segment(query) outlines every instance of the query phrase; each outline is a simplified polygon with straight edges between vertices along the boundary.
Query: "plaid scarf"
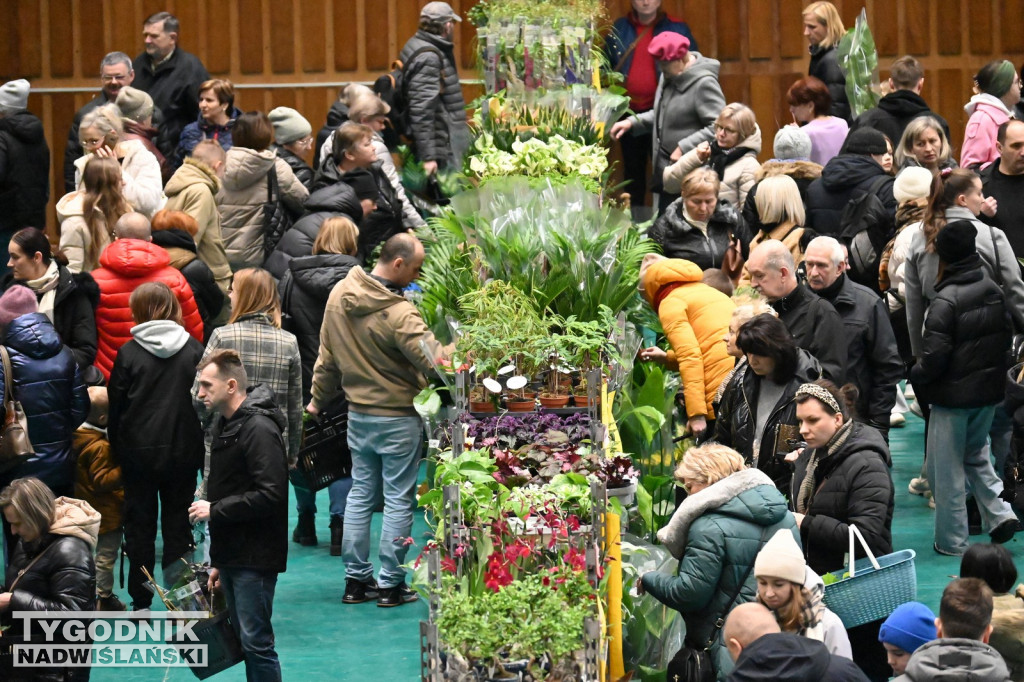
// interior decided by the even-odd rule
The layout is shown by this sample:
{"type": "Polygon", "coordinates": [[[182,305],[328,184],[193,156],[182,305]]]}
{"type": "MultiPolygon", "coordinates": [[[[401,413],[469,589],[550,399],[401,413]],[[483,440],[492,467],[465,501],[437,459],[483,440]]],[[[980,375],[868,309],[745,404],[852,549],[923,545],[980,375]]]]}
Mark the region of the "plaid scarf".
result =
{"type": "Polygon", "coordinates": [[[812,502],[815,492],[815,477],[816,469],[821,461],[833,455],[846,441],[850,434],[854,423],[851,419],[839,429],[826,446],[826,453],[824,457],[819,457],[820,448],[813,449],[805,474],[798,491],[796,502],[796,512],[806,514],[812,502]]]}
{"type": "Polygon", "coordinates": [[[824,585],[820,582],[818,582],[809,588],[805,586],[801,588],[804,597],[801,613],[801,620],[802,626],[799,634],[804,635],[807,630],[815,628],[821,624],[824,614],[826,608],[823,600],[824,592],[824,585]]]}

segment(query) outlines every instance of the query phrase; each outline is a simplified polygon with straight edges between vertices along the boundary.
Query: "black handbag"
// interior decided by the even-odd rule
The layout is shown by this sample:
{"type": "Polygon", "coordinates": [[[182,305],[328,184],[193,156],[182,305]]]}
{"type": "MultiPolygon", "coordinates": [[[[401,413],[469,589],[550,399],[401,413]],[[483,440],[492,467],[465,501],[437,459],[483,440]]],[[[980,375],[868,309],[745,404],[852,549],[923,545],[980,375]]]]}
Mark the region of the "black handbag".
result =
{"type": "MultiPolygon", "coordinates": [[[[752,561],[739,585],[714,627],[703,647],[695,645],[689,641],[685,641],[683,645],[668,664],[666,675],[667,682],[714,682],[717,677],[714,663],[709,652],[731,609],[747,581],[753,569],[752,561]]],[[[768,528],[763,526],[759,547],[764,545],[768,528]]]]}
{"type": "Polygon", "coordinates": [[[267,186],[268,190],[267,199],[263,206],[264,238],[264,259],[269,258],[286,231],[293,226],[293,218],[281,201],[281,196],[276,171],[276,167],[272,167],[267,176],[267,186]]]}

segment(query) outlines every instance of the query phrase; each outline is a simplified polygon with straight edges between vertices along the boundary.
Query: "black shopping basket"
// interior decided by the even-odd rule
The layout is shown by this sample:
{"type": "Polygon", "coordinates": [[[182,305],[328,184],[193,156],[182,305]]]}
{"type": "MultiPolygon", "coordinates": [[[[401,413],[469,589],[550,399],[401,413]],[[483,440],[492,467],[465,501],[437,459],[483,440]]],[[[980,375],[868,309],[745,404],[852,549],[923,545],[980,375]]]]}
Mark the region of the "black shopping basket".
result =
{"type": "Polygon", "coordinates": [[[193,674],[200,680],[206,679],[243,661],[244,656],[239,638],[228,618],[228,612],[225,610],[211,617],[199,620],[191,630],[198,641],[184,644],[178,639],[173,638],[167,643],[177,646],[184,652],[198,644],[205,645],[207,649],[205,666],[188,666],[193,674]]]}
{"type": "Polygon", "coordinates": [[[347,429],[348,415],[346,410],[333,414],[322,414],[319,419],[311,420],[304,426],[303,445],[298,456],[297,467],[290,472],[293,483],[298,486],[314,492],[323,489],[336,480],[351,475],[351,455],[347,440],[347,429]]]}

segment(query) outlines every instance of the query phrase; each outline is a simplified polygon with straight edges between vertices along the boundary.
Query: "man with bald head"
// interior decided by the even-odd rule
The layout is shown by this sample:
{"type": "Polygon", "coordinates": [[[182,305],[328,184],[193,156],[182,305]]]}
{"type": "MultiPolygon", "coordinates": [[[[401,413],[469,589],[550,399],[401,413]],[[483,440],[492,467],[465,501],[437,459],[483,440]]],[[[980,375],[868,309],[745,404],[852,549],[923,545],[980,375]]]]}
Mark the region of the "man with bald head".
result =
{"type": "Polygon", "coordinates": [[[841,386],[845,378],[846,344],[842,319],[831,304],[815,294],[797,281],[795,264],[791,251],[780,240],[766,240],[757,246],[751,253],[746,265],[752,286],[769,301],[787,327],[799,347],[807,351],[818,360],[825,378],[841,386]]]}
{"type": "Polygon", "coordinates": [[[895,337],[884,302],[880,297],[868,288],[851,280],[846,273],[846,254],[842,245],[833,237],[817,237],[810,242],[805,252],[804,265],[807,275],[807,284],[814,293],[831,303],[842,319],[846,332],[846,378],[856,386],[859,392],[856,408],[858,420],[870,424],[888,438],[889,417],[896,400],[896,384],[903,378],[904,366],[899,355],[895,337]]]}
{"type": "Polygon", "coordinates": [[[736,665],[726,680],[730,682],[762,682],[769,680],[792,682],[866,682],[867,678],[851,660],[831,654],[822,642],[795,634],[781,632],[774,614],[759,602],[750,602],[733,607],[723,629],[723,639],[736,665]]]}
{"type": "Polygon", "coordinates": [[[183,275],[170,265],[170,258],[166,250],[152,243],[150,222],[142,213],[130,212],[121,216],[114,227],[115,241],[106,247],[100,255],[100,267],[91,273],[100,291],[100,298],[96,309],[98,340],[98,349],[95,365],[108,381],[119,348],[133,338],[130,331],[135,325],[129,303],[131,293],[140,285],[147,282],[163,282],[174,292],[182,310],[183,326],[198,342],[203,343],[203,326],[193,293],[183,275]]]}

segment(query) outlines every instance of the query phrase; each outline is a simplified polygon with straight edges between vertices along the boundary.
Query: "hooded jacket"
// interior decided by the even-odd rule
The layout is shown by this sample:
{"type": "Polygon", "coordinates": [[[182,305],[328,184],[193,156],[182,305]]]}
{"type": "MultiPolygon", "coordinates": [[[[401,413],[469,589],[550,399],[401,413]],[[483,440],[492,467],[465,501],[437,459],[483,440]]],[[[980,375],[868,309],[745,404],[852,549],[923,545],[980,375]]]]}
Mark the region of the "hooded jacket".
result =
{"type": "Polygon", "coordinates": [[[829,114],[843,119],[849,124],[852,120],[852,114],[846,91],[846,78],[838,63],[837,49],[835,45],[825,48],[819,45],[811,45],[809,51],[811,56],[807,75],[815,77],[823,81],[828,88],[833,102],[829,114]]]}
{"type": "MultiPolygon", "coordinates": [[[[661,602],[681,613],[686,624],[687,642],[703,646],[712,635],[716,622],[729,607],[751,601],[756,597],[756,581],[752,567],[760,548],[779,530],[786,529],[796,533],[796,524],[786,505],[786,500],[761,471],[745,470],[733,474],[684,499],[676,510],[670,523],[657,534],[659,538],[679,561],[677,574],[672,576],[651,571],[641,577],[644,589],[661,602]]],[[[718,630],[710,653],[720,679],[724,679],[733,666],[718,630]]]]}
{"type": "Polygon", "coordinates": [[[671,347],[668,353],[668,366],[678,368],[683,386],[686,413],[690,417],[701,415],[714,420],[713,404],[719,385],[734,367],[734,360],[728,353],[722,340],[728,331],[734,305],[730,298],[702,282],[702,270],[692,262],[678,259],[668,259],[652,263],[645,273],[643,282],[645,299],[655,308],[671,347]]]}
{"type": "MultiPolygon", "coordinates": [[[[731,161],[725,168],[718,196],[719,201],[726,201],[735,206],[743,206],[748,193],[755,183],[755,177],[761,166],[757,159],[762,147],[761,129],[755,123],[755,129],[752,134],[738,143],[736,148],[748,150],[741,156],[731,161]]],[[[678,161],[666,168],[663,173],[663,186],[665,193],[678,194],[681,190],[682,182],[689,173],[703,165],[699,159],[696,148],[685,153],[678,161]]]]}
{"type": "Polygon", "coordinates": [[[131,328],[133,339],[119,349],[108,384],[110,406],[108,433],[113,452],[127,481],[158,478],[163,480],[194,477],[202,466],[205,450],[203,433],[189,393],[205,348],[178,324],[169,320],[154,320],[131,328]]]}
{"type": "Polygon", "coordinates": [[[1002,290],[984,273],[979,256],[975,255],[953,264],[947,264],[943,278],[936,286],[936,295],[925,314],[921,350],[918,361],[911,370],[911,379],[915,388],[928,403],[950,408],[976,408],[1003,402],[1007,352],[1012,340],[1012,330],[1002,290]]]}
{"type": "Polygon", "coordinates": [[[327,114],[326,123],[317,133],[314,149],[313,170],[318,171],[325,157],[321,155],[321,151],[324,144],[334,131],[342,124],[348,120],[348,106],[340,100],[336,100],[331,106],[327,114]]]}
{"type": "Polygon", "coordinates": [[[773,633],[764,635],[745,647],[738,657],[734,669],[726,680],[733,682],[866,682],[869,678],[848,658],[830,654],[825,645],[818,641],[790,633],[773,633]]]}
{"type": "Polygon", "coordinates": [[[755,176],[755,183],[750,189],[742,206],[742,216],[750,234],[753,235],[764,229],[756,205],[756,193],[760,183],[764,178],[782,175],[786,175],[795,181],[800,192],[801,198],[806,206],[807,200],[807,191],[811,183],[821,177],[822,166],[812,161],[802,160],[786,160],[772,159],[762,164],[755,176]]]}
{"type": "Polygon", "coordinates": [[[178,44],[171,55],[154,69],[152,57],[143,51],[133,61],[135,76],[133,86],[148,93],[152,98],[156,107],[162,114],[160,125],[160,147],[166,157],[171,157],[180,138],[182,130],[198,116],[198,87],[211,77],[197,56],[185,51],[178,44]]]}
{"type": "Polygon", "coordinates": [[[32,226],[43,230],[46,225],[46,205],[49,199],[49,171],[50,167],[49,148],[45,138],[43,125],[39,118],[26,109],[0,118],[0,206],[4,207],[0,214],[0,232],[9,233],[3,239],[9,239],[10,234],[22,228],[32,226]]]}
{"type": "Polygon", "coordinates": [[[744,456],[747,463],[766,473],[781,491],[789,491],[791,470],[780,457],[793,449],[785,441],[789,438],[798,436],[798,426],[794,397],[796,390],[801,384],[815,381],[822,375],[817,361],[806,351],[799,348],[796,373],[787,384],[782,396],[773,409],[765,425],[758,452],[754,452],[758,394],[763,380],[746,364],[742,372],[736,371],[724,392],[717,412],[715,440],[732,448],[744,456]]]}
{"type": "Polygon", "coordinates": [[[652,134],[652,167],[653,175],[652,192],[663,192],[662,184],[664,170],[670,163],[670,157],[677,147],[684,155],[701,143],[714,139],[713,124],[726,103],[719,81],[720,62],[691,51],[696,61],[680,75],[672,77],[662,75],[655,96],[654,108],[631,118],[632,126],[629,132],[633,135],[652,134]]]}
{"type": "Polygon", "coordinates": [[[321,349],[314,370],[311,401],[319,410],[328,405],[343,391],[349,401],[351,410],[365,414],[384,416],[416,416],[412,400],[426,384],[425,374],[432,371],[431,359],[425,355],[421,345],[433,350],[434,357],[440,352],[439,345],[413,304],[389,290],[360,267],[354,267],[332,291],[327,301],[321,333],[321,349]]]}
{"type": "MultiPolygon", "coordinates": [[[[124,197],[135,211],[142,213],[149,219],[166,204],[166,199],[163,192],[163,177],[158,159],[141,141],[133,139],[124,139],[118,145],[118,152],[125,154],[120,160],[123,186],[121,190],[124,197]]],[[[85,166],[94,155],[89,153],[75,161],[76,173],[76,188],[80,190],[84,189],[82,178],[85,166]]]]}
{"type": "Polygon", "coordinates": [[[84,192],[75,191],[63,196],[56,205],[56,213],[60,227],[59,248],[68,259],[68,269],[73,273],[90,272],[98,267],[98,256],[109,243],[109,237],[113,226],[106,225],[106,219],[102,211],[94,207],[94,211],[100,233],[105,240],[97,246],[94,257],[90,258],[88,254],[92,246],[92,237],[84,213],[84,192]]]}
{"type": "MultiPolygon", "coordinates": [[[[892,463],[888,447],[879,432],[870,426],[855,422],[845,442],[833,454],[820,458],[814,472],[813,496],[800,527],[800,534],[808,566],[818,575],[844,568],[844,556],[849,548],[849,523],[857,525],[876,557],[893,552],[891,529],[894,501],[894,490],[889,469],[892,463]]],[[[794,466],[790,499],[795,504],[813,451],[806,447],[794,466]]],[[[857,557],[866,556],[858,544],[857,557]]]]}
{"type": "MultiPolygon", "coordinates": [[[[99,300],[99,291],[92,277],[87,273],[73,274],[67,267],[58,264],[58,282],[54,300],[53,319],[52,323],[64,344],[70,348],[79,367],[83,370],[94,363],[97,349],[97,336],[95,310],[99,300]]],[[[0,283],[0,288],[4,291],[16,284],[25,284],[14,279],[13,273],[8,273],[0,283]]]]}
{"type": "MultiPolygon", "coordinates": [[[[820,179],[813,181],[807,191],[807,226],[822,235],[837,236],[840,232],[841,216],[850,200],[867,192],[878,178],[886,175],[881,166],[869,155],[843,153],[834,158],[825,165],[820,179]]],[[[889,177],[875,192],[878,198],[894,217],[898,205],[893,195],[894,178],[889,177]]]]}
{"type": "MultiPolygon", "coordinates": [[[[1024,331],[1024,282],[1014,253],[1004,232],[998,228],[981,223],[967,208],[955,206],[945,212],[946,223],[958,220],[971,220],[977,229],[975,244],[988,278],[996,283],[1003,292],[1004,299],[1015,329],[1024,331]]],[[[937,294],[936,283],[939,261],[938,254],[926,250],[927,241],[923,231],[918,230],[912,237],[909,251],[904,266],[904,285],[908,327],[911,347],[915,356],[920,356],[923,347],[922,332],[926,310],[937,294]]]]}
{"type": "MultiPolygon", "coordinates": [[[[3,477],[4,486],[16,477],[37,476],[53,490],[72,490],[75,476],[75,463],[71,446],[72,434],[86,418],[90,404],[86,388],[71,351],[65,347],[57,333],[43,313],[30,313],[17,318],[7,327],[4,344],[8,348],[12,367],[14,397],[20,401],[27,417],[29,437],[36,453],[3,477]]],[[[4,375],[0,365],[0,381],[4,375]]]]}
{"type": "Polygon", "coordinates": [[[998,652],[989,645],[977,640],[954,638],[943,638],[934,640],[923,645],[915,651],[908,662],[904,675],[896,678],[896,682],[1009,682],[1010,677],[1005,664],[998,652]]]}
{"type": "Polygon", "coordinates": [[[75,495],[93,507],[101,516],[98,533],[103,534],[120,529],[123,524],[124,488],[121,470],[113,456],[110,444],[105,431],[86,422],[74,432],[72,443],[77,463],[75,495]]]}
{"type": "Polygon", "coordinates": [[[19,540],[12,553],[6,576],[6,585],[10,585],[18,578],[5,619],[14,611],[59,612],[91,610],[95,600],[95,568],[93,557],[101,516],[84,501],[67,497],[58,497],[55,502],[55,518],[48,531],[35,541],[29,543],[19,540]],[[32,563],[44,551],[44,555],[32,563]]]}
{"type": "Polygon", "coordinates": [[[806,614],[807,608],[820,609],[820,620],[812,626],[805,626],[799,632],[802,636],[819,641],[825,644],[830,654],[852,660],[852,650],[846,628],[840,618],[823,604],[824,598],[824,587],[823,579],[809,567],[805,567],[805,578],[802,590],[804,595],[808,595],[807,602],[812,602],[803,610],[806,614]]]}
{"type": "Polygon", "coordinates": [[[310,402],[313,370],[320,348],[320,332],[328,299],[335,285],[346,277],[353,268],[359,265],[359,261],[352,256],[341,254],[321,254],[292,259],[279,285],[285,328],[293,333],[298,341],[302,370],[303,406],[310,402]]]}
{"type": "Polygon", "coordinates": [[[300,215],[309,192],[295,176],[290,167],[271,150],[256,151],[248,148],[233,147],[228,151],[221,188],[216,197],[221,219],[221,229],[226,253],[232,270],[261,266],[264,261],[264,205],[268,200],[268,175],[272,168],[276,174],[280,195],[279,200],[292,215],[300,215]]]}
{"type": "Polygon", "coordinates": [[[742,218],[732,204],[719,202],[707,225],[706,234],[687,220],[684,215],[684,199],[679,197],[657,219],[648,232],[648,236],[660,245],[667,258],[689,260],[702,270],[720,268],[733,239],[739,239],[745,258],[750,237],[742,218]]]}
{"type": "Polygon", "coordinates": [[[407,105],[408,132],[413,140],[416,157],[422,161],[438,161],[442,167],[458,168],[471,142],[471,136],[466,117],[466,106],[459,76],[453,42],[419,29],[406,43],[400,53],[399,60],[405,65],[404,94],[407,105]],[[422,50],[414,59],[413,54],[422,50]]]}
{"type": "Polygon", "coordinates": [[[194,238],[197,255],[210,269],[222,292],[226,295],[232,278],[232,273],[225,249],[221,229],[221,221],[216,199],[220,186],[219,178],[208,165],[194,158],[188,158],[168,181],[165,190],[168,199],[165,209],[182,211],[193,217],[198,222],[198,231],[194,238]]]}
{"type": "Polygon", "coordinates": [[[912,90],[898,89],[882,97],[876,107],[867,110],[858,117],[850,128],[850,132],[862,127],[877,129],[886,135],[894,146],[898,146],[908,124],[916,118],[923,116],[933,117],[939,122],[948,140],[951,138],[948,124],[944,118],[932,111],[923,98],[912,90]]]}
{"type": "Polygon", "coordinates": [[[204,328],[204,341],[208,339],[213,330],[214,322],[224,306],[227,299],[219,287],[210,268],[197,256],[197,248],[191,235],[187,231],[175,229],[153,231],[151,241],[167,251],[170,258],[170,265],[181,272],[193,293],[204,328]]]}
{"type": "Polygon", "coordinates": [[[198,341],[203,340],[203,326],[193,293],[183,275],[169,265],[170,259],[166,251],[156,244],[136,239],[119,239],[106,248],[100,256],[101,267],[92,273],[100,291],[100,303],[97,309],[98,348],[96,365],[108,381],[119,348],[132,339],[131,329],[135,326],[129,304],[131,293],[140,285],[147,282],[161,282],[168,285],[179,301],[186,330],[198,341]]]}
{"type": "Polygon", "coordinates": [[[265,268],[280,280],[288,270],[290,261],[294,258],[310,256],[321,227],[327,219],[341,216],[350,218],[358,227],[363,219],[363,211],[359,200],[350,186],[340,181],[315,190],[309,197],[305,205],[306,212],[283,236],[266,261],[265,268]]]}
{"type": "Polygon", "coordinates": [[[247,397],[229,419],[219,417],[215,420],[211,435],[211,466],[208,485],[208,498],[210,502],[211,563],[217,569],[232,568],[280,573],[286,571],[287,551],[288,484],[287,461],[282,433],[286,422],[268,387],[258,384],[249,388],[247,397]]]}
{"type": "Polygon", "coordinates": [[[1009,120],[1011,113],[1000,99],[987,93],[981,93],[973,96],[964,109],[969,117],[960,154],[960,165],[964,168],[984,168],[1000,157],[996,147],[998,127],[1009,120]]]}

